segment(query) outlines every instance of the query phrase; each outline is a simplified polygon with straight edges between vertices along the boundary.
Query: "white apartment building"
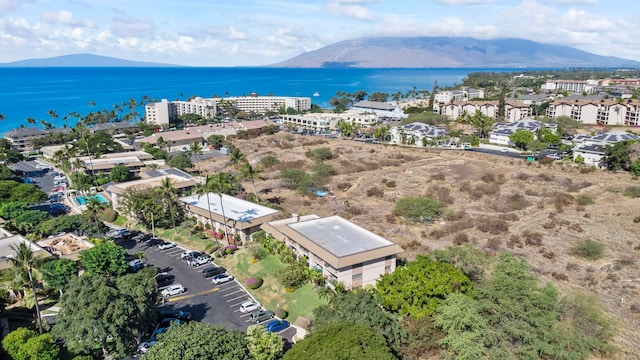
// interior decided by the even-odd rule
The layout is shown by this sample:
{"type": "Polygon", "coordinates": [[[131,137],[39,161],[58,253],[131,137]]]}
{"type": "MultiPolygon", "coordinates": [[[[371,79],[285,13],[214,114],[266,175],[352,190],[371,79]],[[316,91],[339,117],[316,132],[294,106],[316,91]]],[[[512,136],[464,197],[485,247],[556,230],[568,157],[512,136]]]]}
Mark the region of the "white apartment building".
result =
{"type": "Polygon", "coordinates": [[[434,99],[434,107],[436,103],[446,103],[468,101],[472,99],[480,99],[484,98],[484,89],[475,89],[464,87],[459,90],[452,90],[440,91],[435,94],[434,99]]]}
{"type": "Polygon", "coordinates": [[[225,107],[223,102],[228,102],[237,110],[249,113],[263,113],[269,111],[278,111],[283,108],[285,109],[292,108],[296,111],[308,111],[311,107],[311,99],[302,97],[255,96],[246,96],[242,97],[214,98],[207,98],[195,97],[186,101],[170,101],[163,99],[159,102],[147,104],[145,107],[145,119],[147,123],[151,125],[168,126],[171,121],[175,120],[178,116],[186,114],[196,114],[206,118],[212,118],[217,115],[220,109],[225,107]]]}
{"type": "MultiPolygon", "coordinates": [[[[492,118],[497,119],[499,112],[499,101],[467,101],[469,102],[443,103],[434,105],[437,113],[447,116],[450,120],[455,120],[466,114],[472,115],[479,111],[484,115],[492,118]]],[[[531,116],[532,112],[530,106],[520,101],[507,101],[505,104],[505,122],[514,122],[526,117],[531,116]]]]}
{"type": "Polygon", "coordinates": [[[403,119],[409,117],[404,112],[400,106],[391,103],[385,102],[370,101],[366,100],[362,100],[354,104],[350,109],[351,112],[354,112],[368,114],[374,114],[380,118],[403,119]]]}
{"type": "Polygon", "coordinates": [[[541,90],[546,91],[564,91],[576,93],[593,93],[597,91],[598,81],[596,80],[548,80],[545,84],[541,85],[541,90]]]}
{"type": "Polygon", "coordinates": [[[584,100],[578,99],[570,100],[560,99],[551,102],[545,114],[550,117],[568,116],[579,123],[592,125],[596,124],[607,125],[634,126],[640,125],[640,101],[633,99],[628,99],[621,102],[615,99],[599,99],[601,100],[588,99],[584,100]]]}
{"type": "Polygon", "coordinates": [[[380,123],[380,119],[377,115],[369,113],[360,113],[356,111],[349,110],[342,113],[312,113],[300,115],[278,115],[278,122],[283,125],[290,125],[300,128],[304,128],[319,132],[325,133],[329,131],[336,130],[336,125],[340,120],[350,123],[359,127],[369,127],[380,123]]]}

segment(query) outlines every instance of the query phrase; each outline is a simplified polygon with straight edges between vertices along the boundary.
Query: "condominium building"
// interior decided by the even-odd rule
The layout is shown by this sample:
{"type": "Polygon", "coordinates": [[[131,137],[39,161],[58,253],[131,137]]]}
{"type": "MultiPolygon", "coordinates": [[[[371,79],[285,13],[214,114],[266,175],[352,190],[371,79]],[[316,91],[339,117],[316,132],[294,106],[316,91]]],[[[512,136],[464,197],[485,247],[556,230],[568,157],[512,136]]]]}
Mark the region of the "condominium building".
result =
{"type": "Polygon", "coordinates": [[[29,150],[33,149],[32,140],[40,138],[46,136],[47,132],[35,127],[26,127],[22,128],[17,128],[7,132],[3,134],[3,137],[7,139],[11,145],[13,149],[21,151],[29,150]]]}
{"type": "MultiPolygon", "coordinates": [[[[479,111],[484,115],[498,120],[499,110],[499,101],[468,101],[466,102],[456,102],[447,104],[441,103],[437,104],[435,110],[439,114],[447,116],[450,120],[455,120],[467,114],[472,115],[479,111]]],[[[530,106],[521,101],[507,101],[505,104],[505,122],[514,122],[526,117],[531,116],[531,110],[530,106]]]]}
{"type": "Polygon", "coordinates": [[[152,103],[145,105],[145,119],[148,124],[163,126],[168,126],[170,122],[176,120],[180,115],[189,114],[197,114],[204,118],[212,118],[219,113],[224,111],[229,106],[238,111],[242,111],[248,113],[263,113],[271,111],[278,112],[283,109],[286,110],[291,108],[298,112],[311,110],[311,99],[304,97],[259,96],[243,96],[241,97],[213,98],[207,98],[195,97],[186,101],[170,101],[163,99],[159,102],[152,103]]]}
{"type": "Polygon", "coordinates": [[[348,110],[342,113],[312,113],[300,115],[278,115],[278,121],[283,125],[290,125],[296,127],[308,129],[318,132],[324,133],[336,129],[336,124],[340,121],[344,121],[359,127],[369,127],[380,123],[380,119],[378,115],[371,113],[362,113],[352,110],[348,110]]]}
{"type": "Polygon", "coordinates": [[[598,82],[595,80],[548,80],[545,84],[541,85],[541,90],[546,91],[564,91],[576,93],[593,93],[597,91],[598,82]]]}
{"type": "Polygon", "coordinates": [[[434,96],[434,103],[446,103],[468,101],[474,99],[483,99],[485,94],[483,89],[475,89],[464,87],[459,90],[454,90],[438,91],[434,96]]]}
{"type": "Polygon", "coordinates": [[[549,117],[569,116],[574,120],[583,124],[619,125],[624,126],[636,126],[640,125],[640,101],[635,99],[629,99],[622,101],[615,99],[584,99],[586,100],[576,99],[569,100],[563,99],[552,101],[547,109],[546,114],[549,117]]]}
{"type": "Polygon", "coordinates": [[[306,257],[308,267],[321,273],[329,282],[340,281],[349,289],[370,285],[374,286],[381,275],[391,273],[396,269],[396,256],[404,250],[398,245],[351,222],[339,216],[331,216],[322,218],[316,215],[299,216],[295,214],[290,218],[272,221],[263,224],[262,229],[278,240],[282,241],[300,257],[306,257]]]}
{"type": "Polygon", "coordinates": [[[381,102],[364,100],[356,103],[349,109],[353,112],[374,114],[380,118],[399,119],[403,119],[409,117],[404,112],[400,106],[391,103],[385,102],[381,102]]]}

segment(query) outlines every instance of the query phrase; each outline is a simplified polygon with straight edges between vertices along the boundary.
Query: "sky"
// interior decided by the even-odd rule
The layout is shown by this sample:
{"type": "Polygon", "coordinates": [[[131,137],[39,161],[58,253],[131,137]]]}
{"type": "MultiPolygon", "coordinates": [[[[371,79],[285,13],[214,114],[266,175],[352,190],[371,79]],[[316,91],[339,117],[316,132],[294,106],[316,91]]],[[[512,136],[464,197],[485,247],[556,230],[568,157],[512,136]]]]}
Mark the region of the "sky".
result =
{"type": "Polygon", "coordinates": [[[273,64],[343,40],[379,36],[462,36],[482,39],[519,38],[544,43],[569,46],[600,55],[640,60],[640,26],[636,26],[640,13],[640,3],[633,0],[381,0],[94,0],[0,0],[0,63],[32,58],[41,58],[80,53],[88,53],[134,60],[196,66],[257,66],[273,64]]]}

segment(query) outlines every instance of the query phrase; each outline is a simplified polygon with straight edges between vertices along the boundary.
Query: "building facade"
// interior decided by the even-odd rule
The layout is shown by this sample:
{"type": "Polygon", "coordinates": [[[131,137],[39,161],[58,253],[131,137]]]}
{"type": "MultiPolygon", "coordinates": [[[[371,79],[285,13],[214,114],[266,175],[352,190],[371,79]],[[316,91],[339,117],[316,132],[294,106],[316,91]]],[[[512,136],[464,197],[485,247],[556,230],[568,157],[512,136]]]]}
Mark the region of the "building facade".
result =
{"type": "Polygon", "coordinates": [[[400,246],[353,223],[338,216],[331,216],[322,218],[316,215],[299,216],[294,214],[291,218],[273,221],[264,224],[263,229],[277,239],[284,242],[300,257],[305,256],[309,267],[321,273],[329,283],[336,281],[342,282],[349,289],[370,285],[374,286],[381,275],[395,271],[397,255],[403,252],[400,246]]]}
{"type": "Polygon", "coordinates": [[[35,127],[26,127],[22,128],[17,128],[7,132],[3,134],[3,137],[7,139],[10,143],[12,148],[19,151],[25,151],[33,149],[32,140],[41,138],[46,136],[47,132],[35,127]]]}
{"type": "Polygon", "coordinates": [[[583,100],[579,99],[573,99],[569,100],[563,99],[559,99],[551,102],[545,114],[549,117],[569,116],[574,120],[583,124],[596,125],[594,124],[605,125],[634,126],[640,125],[640,101],[635,99],[618,100],[616,99],[587,99],[583,100]]]}
{"type": "Polygon", "coordinates": [[[390,129],[391,141],[392,143],[401,144],[421,146],[428,146],[437,142],[437,138],[442,138],[446,136],[447,132],[444,128],[438,127],[423,123],[414,122],[409,124],[394,127],[390,129]]]}

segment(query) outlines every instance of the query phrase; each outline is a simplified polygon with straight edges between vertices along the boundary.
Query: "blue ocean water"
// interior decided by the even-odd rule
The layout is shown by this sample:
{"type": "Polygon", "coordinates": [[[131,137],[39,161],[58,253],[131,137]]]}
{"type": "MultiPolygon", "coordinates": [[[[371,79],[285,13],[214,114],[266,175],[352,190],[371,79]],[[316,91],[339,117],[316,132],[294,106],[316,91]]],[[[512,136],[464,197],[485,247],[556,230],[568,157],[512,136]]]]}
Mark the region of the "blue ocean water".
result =
{"type": "MultiPolygon", "coordinates": [[[[323,107],[329,107],[328,102],[337,91],[352,92],[359,90],[391,93],[411,90],[414,86],[419,90],[432,90],[435,81],[441,86],[459,85],[467,74],[478,71],[517,71],[517,69],[318,69],[260,68],[212,68],[190,67],[154,68],[89,68],[85,67],[49,68],[0,68],[0,112],[6,119],[0,122],[0,134],[22,125],[31,126],[24,120],[30,117],[35,119],[38,127],[44,119],[61,128],[65,123],[62,117],[72,112],[83,114],[103,109],[112,110],[114,105],[133,99],[139,102],[146,96],[152,99],[186,99],[191,96],[209,97],[214,96],[238,96],[256,93],[263,95],[312,97],[312,102],[323,107]],[[55,119],[50,117],[49,110],[54,110],[60,118],[55,119]]],[[[68,124],[73,127],[75,119],[69,118],[68,124]]],[[[139,106],[138,111],[142,117],[144,109],[139,106]]]]}

